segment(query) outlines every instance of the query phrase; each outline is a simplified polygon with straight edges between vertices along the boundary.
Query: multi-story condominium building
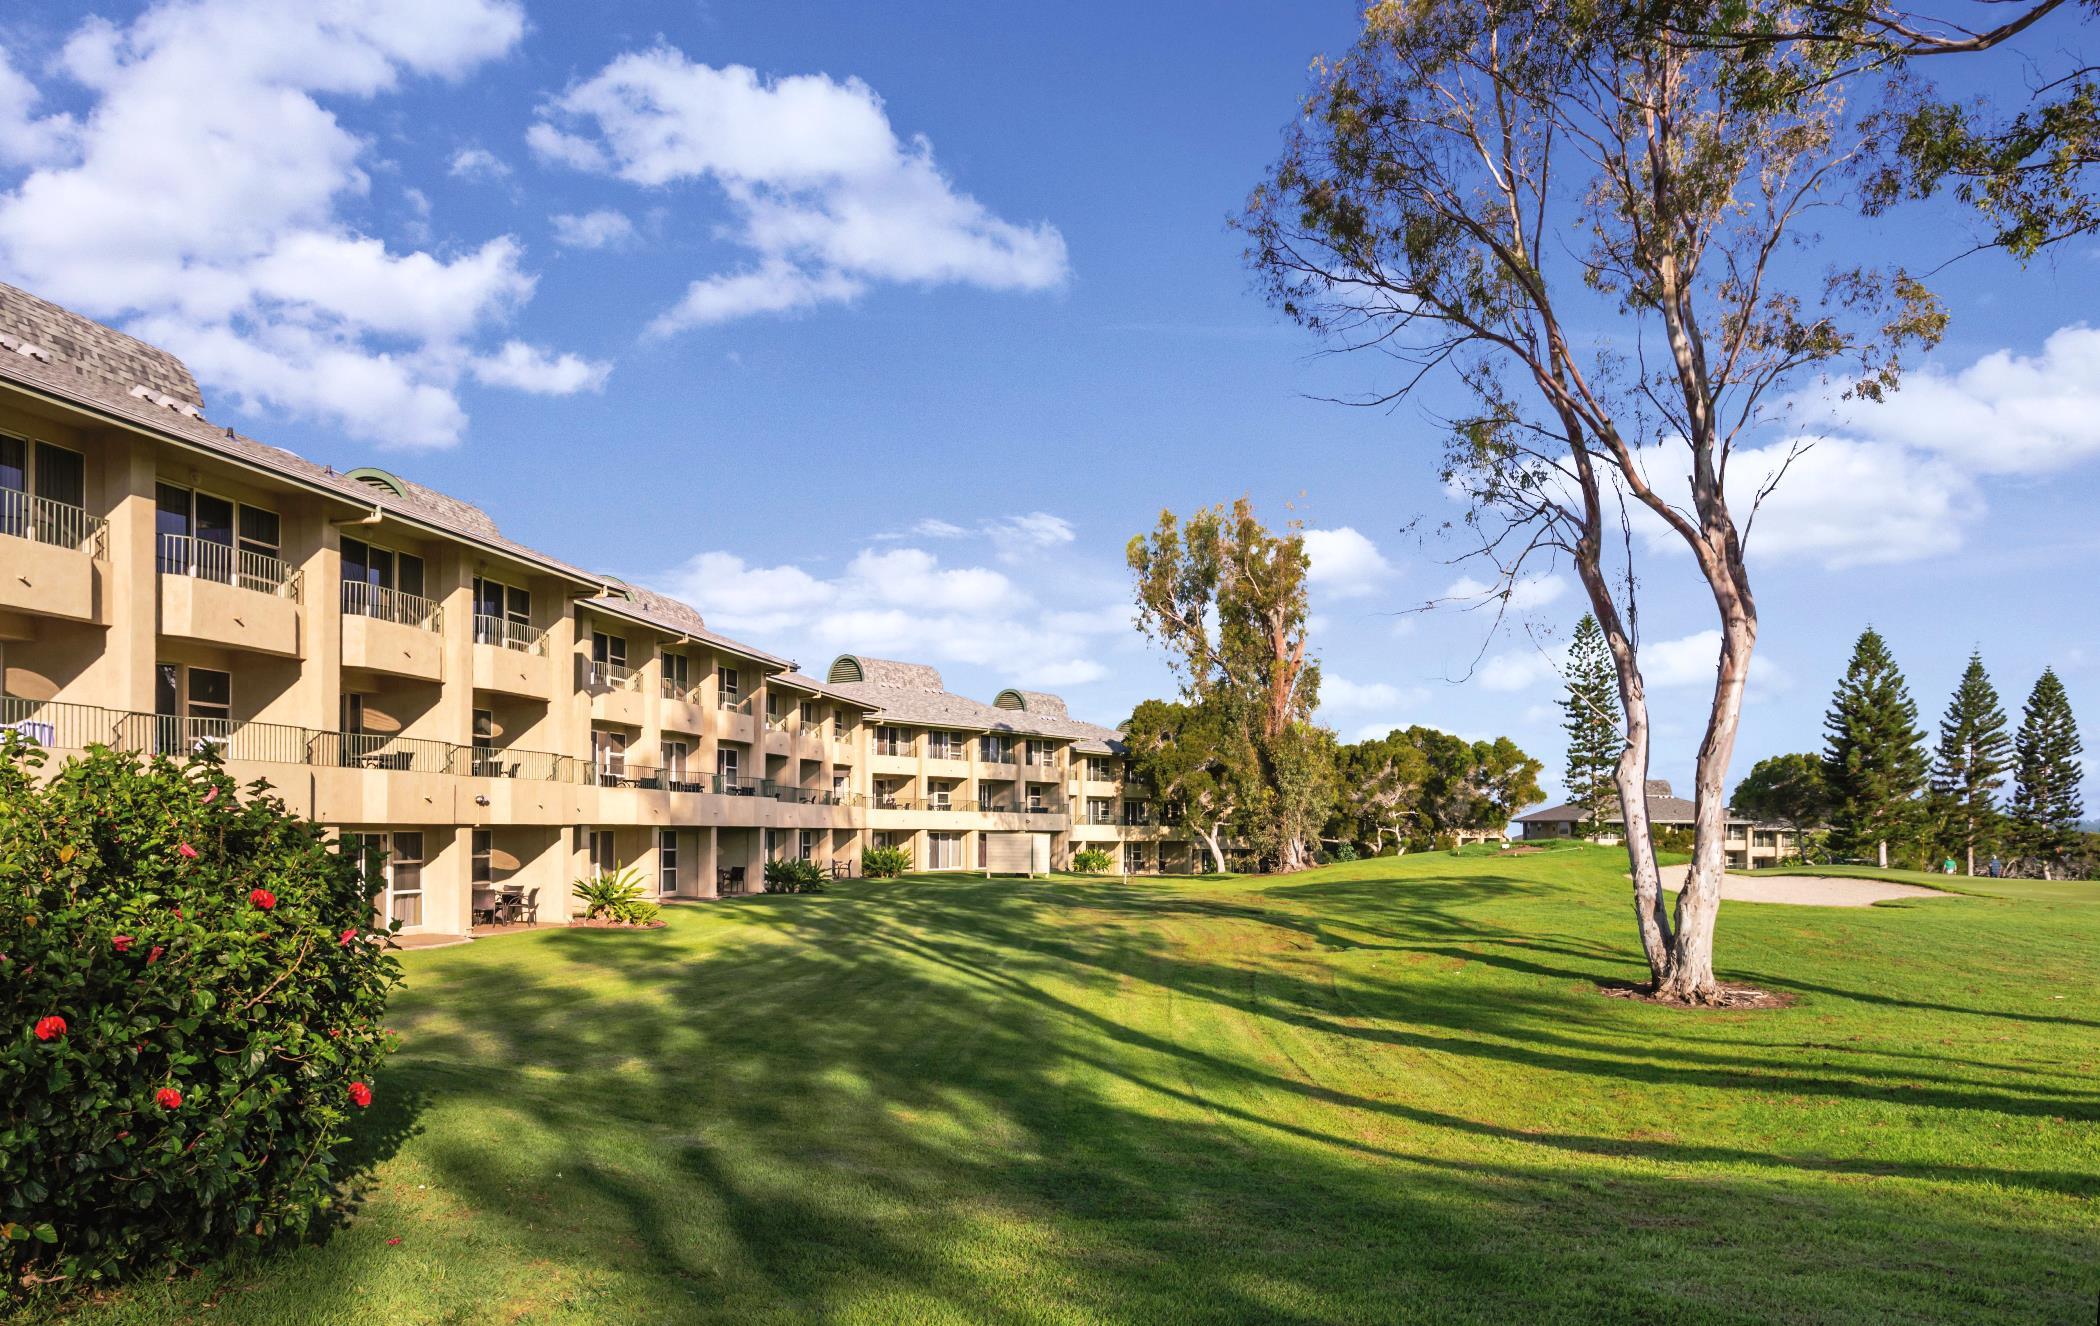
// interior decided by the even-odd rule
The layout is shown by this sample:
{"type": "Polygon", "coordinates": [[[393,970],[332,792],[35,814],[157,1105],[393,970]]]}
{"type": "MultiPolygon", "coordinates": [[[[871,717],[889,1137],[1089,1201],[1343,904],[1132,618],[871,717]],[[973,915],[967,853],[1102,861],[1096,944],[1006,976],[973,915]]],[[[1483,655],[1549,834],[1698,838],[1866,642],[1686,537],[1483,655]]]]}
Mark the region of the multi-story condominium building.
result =
{"type": "Polygon", "coordinates": [[[1071,720],[1057,697],[1009,690],[987,706],[946,691],[934,669],[843,655],[820,682],[786,659],[712,631],[692,607],[512,542],[480,508],[378,469],[333,470],[209,422],[195,378],[174,355],[0,284],[0,724],[57,753],[101,743],[145,753],[215,748],[238,779],[265,779],[288,804],[384,858],[382,910],[410,933],[466,934],[477,891],[500,884],[532,895],[542,920],[569,914],[573,879],[633,868],[664,898],[756,890],[766,860],[789,857],[846,865],[871,841],[908,846],[919,869],[976,867],[996,835],[1033,834],[1038,863],[1061,866],[1081,846],[1110,846],[1129,870],[1187,868],[1188,846],[1126,782],[1115,730],[1071,720]]]}
{"type": "MultiPolygon", "coordinates": [[[[1749,868],[1775,865],[1800,852],[1797,834],[1790,826],[1753,820],[1730,811],[1725,822],[1724,844],[1725,864],[1730,867],[1749,868]]],[[[1589,812],[1577,803],[1564,803],[1516,818],[1521,838],[1528,841],[1577,837],[1589,812]]],[[[1689,831],[1694,827],[1695,803],[1675,796],[1668,780],[1650,780],[1646,784],[1647,811],[1653,828],[1689,831]]],[[[1601,817],[1596,841],[1613,844],[1620,841],[1624,826],[1615,800],[1601,817]]]]}

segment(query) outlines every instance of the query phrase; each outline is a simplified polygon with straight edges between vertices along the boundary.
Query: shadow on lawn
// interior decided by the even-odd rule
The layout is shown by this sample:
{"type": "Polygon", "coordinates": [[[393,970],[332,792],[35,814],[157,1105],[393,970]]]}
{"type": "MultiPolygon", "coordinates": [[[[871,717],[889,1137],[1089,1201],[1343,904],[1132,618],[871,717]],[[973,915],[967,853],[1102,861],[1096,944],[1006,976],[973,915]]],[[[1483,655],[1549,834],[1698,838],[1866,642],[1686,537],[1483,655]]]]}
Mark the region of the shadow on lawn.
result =
{"type": "MultiPolygon", "coordinates": [[[[1853,1048],[1767,1040],[1774,1023],[1688,1023],[1593,998],[1586,988],[1625,972],[1626,954],[1577,933],[1527,934],[1497,925],[1483,905],[1553,893],[1523,881],[1487,878],[1380,891],[1328,884],[1212,898],[1181,888],[953,882],[858,885],[826,898],[759,898],[650,936],[564,930],[505,939],[419,966],[397,1013],[411,1040],[387,1073],[359,1158],[379,1164],[403,1145],[521,1273],[636,1278],[591,1311],[606,1320],[856,1320],[1337,1322],[1478,1319],[1765,1321],[1820,1303],[1851,1319],[2053,1316],[2082,1303],[2092,1254],[2061,1216],[2029,1219],[1962,1200],[1992,1191],[2100,1196],[2092,1173],[1764,1152],[1750,1147],[1519,1129],[1448,1106],[1422,1064],[1504,1074],[1514,1090],[1715,1089],[1940,1111],[2093,1119],[2093,1098],[1999,1066],[1947,1060],[1884,1067],[1853,1048]],[[1497,974],[1462,991],[1361,967],[1372,960],[1426,967],[1481,962],[1497,974]]],[[[318,1297],[389,1272],[369,1237],[313,1282],[318,1297]]]]}

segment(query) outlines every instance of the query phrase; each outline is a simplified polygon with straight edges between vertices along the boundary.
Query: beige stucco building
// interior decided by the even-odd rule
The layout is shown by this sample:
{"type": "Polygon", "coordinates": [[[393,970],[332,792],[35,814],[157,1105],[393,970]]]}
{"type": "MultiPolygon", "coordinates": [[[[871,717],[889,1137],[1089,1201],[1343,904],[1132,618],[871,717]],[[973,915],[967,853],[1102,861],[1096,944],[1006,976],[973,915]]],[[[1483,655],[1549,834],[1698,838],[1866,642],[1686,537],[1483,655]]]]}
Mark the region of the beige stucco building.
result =
{"type": "Polygon", "coordinates": [[[1083,846],[1107,846],[1130,871],[1189,868],[1188,843],[1125,785],[1116,731],[1070,718],[1058,697],[1011,689],[987,705],[946,691],[933,668],[845,655],[819,681],[784,658],[712,631],[693,607],[511,542],[480,508],[378,469],[332,470],[208,422],[196,380],[175,356],[0,284],[0,723],[59,753],[101,743],[147,753],[215,746],[238,779],[265,778],[292,808],[387,852],[384,910],[409,932],[467,933],[476,891],[497,884],[534,893],[542,921],[571,912],[570,882],[601,870],[637,869],[661,897],[711,897],[725,889],[755,890],[767,858],[853,863],[871,842],[907,846],[918,869],[977,867],[997,835],[1032,835],[1041,861],[1061,867],[1083,846]]]}
{"type": "MultiPolygon", "coordinates": [[[[1799,854],[1798,834],[1788,825],[1754,820],[1731,811],[1726,814],[1723,848],[1726,866],[1737,868],[1770,867],[1799,854]]],[[[1516,818],[1521,838],[1527,841],[1579,837],[1590,812],[1578,803],[1563,803],[1516,818]]],[[[1676,796],[1667,780],[1647,780],[1646,787],[1648,816],[1654,829],[1690,832],[1695,827],[1695,803],[1676,796]]],[[[1619,842],[1624,829],[1616,799],[1600,818],[1598,833],[1587,835],[1595,841],[1611,844],[1619,842]]]]}

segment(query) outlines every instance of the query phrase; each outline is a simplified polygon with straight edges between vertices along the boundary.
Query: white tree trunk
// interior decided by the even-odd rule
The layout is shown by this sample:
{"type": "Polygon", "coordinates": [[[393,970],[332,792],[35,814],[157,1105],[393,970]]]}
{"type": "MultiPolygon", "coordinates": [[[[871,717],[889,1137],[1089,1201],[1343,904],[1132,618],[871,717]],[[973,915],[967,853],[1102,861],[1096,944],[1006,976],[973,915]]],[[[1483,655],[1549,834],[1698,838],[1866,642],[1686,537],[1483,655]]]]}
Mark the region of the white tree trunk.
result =
{"type": "Polygon", "coordinates": [[[1713,972],[1713,936],[1725,867],[1726,803],[1725,782],[1739,725],[1741,704],[1756,634],[1755,621],[1739,610],[1727,616],[1707,730],[1699,752],[1695,775],[1695,823],[1693,859],[1678,898],[1670,968],[1657,993],[1687,1002],[1709,1002],[1718,991],[1713,972]]]}

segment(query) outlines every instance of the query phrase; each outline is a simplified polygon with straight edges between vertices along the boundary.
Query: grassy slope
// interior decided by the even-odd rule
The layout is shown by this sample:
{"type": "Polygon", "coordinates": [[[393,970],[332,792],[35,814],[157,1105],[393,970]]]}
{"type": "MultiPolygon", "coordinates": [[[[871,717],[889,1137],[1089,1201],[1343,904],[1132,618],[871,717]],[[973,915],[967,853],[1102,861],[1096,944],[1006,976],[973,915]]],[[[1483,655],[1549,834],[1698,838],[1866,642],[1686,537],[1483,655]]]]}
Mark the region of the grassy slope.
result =
{"type": "Polygon", "coordinates": [[[378,1162],[368,1203],[334,1238],[242,1273],[128,1294],[78,1315],[96,1324],[187,1319],[208,1301],[212,1322],[801,1322],[1946,1321],[2088,1320],[2096,1284],[2096,958],[2100,889],[1922,901],[1853,911],[1725,904],[1720,942],[1726,974],[1800,995],[1780,1013],[1683,1013],[1595,995],[1598,979],[1636,977],[1620,855],[1589,848],[1509,860],[1441,855],[1339,866],[1296,878],[1116,884],[924,879],[675,911],[657,933],[545,932],[413,955],[396,1020],[409,1037],[369,1118],[378,1162]]]}

